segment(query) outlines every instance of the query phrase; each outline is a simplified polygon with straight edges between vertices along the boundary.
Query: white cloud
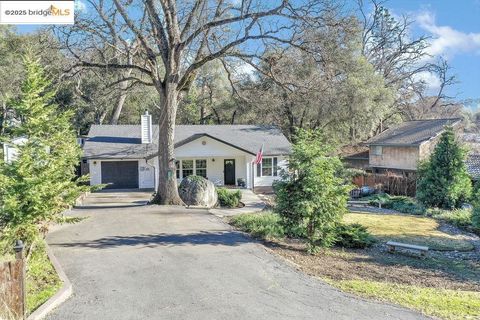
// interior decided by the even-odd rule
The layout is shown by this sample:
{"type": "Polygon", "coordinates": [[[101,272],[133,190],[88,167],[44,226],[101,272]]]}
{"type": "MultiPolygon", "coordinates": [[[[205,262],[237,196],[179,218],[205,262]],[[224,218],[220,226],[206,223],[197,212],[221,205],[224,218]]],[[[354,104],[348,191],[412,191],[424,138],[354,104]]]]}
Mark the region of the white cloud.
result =
{"type": "Polygon", "coordinates": [[[432,35],[433,39],[430,40],[431,45],[428,50],[428,53],[434,56],[442,56],[446,58],[450,58],[459,53],[468,53],[472,52],[480,55],[480,33],[465,33],[457,30],[449,26],[439,26],[436,22],[435,15],[429,11],[425,11],[418,15],[416,19],[422,29],[424,29],[432,35]]]}
{"type": "Polygon", "coordinates": [[[436,91],[440,88],[441,84],[441,82],[437,75],[433,73],[426,71],[418,73],[414,76],[416,81],[422,81],[426,86],[428,91],[432,92],[436,91]]]}

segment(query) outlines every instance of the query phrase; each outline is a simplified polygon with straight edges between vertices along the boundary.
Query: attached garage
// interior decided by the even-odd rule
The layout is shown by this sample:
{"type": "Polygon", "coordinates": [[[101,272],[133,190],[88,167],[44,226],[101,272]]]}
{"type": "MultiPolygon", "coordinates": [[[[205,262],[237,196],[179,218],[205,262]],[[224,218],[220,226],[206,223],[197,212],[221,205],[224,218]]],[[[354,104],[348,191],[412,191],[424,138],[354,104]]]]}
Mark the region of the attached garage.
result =
{"type": "Polygon", "coordinates": [[[139,168],[138,161],[101,161],[101,183],[107,185],[104,189],[130,189],[139,188],[139,168]]]}

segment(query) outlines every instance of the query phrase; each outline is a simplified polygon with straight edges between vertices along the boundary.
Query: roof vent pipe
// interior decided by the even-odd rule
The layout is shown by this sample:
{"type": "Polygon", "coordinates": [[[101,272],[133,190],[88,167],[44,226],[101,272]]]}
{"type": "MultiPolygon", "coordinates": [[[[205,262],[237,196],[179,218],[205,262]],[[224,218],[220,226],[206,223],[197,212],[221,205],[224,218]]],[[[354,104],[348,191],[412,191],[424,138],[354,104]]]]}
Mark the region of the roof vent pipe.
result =
{"type": "Polygon", "coordinates": [[[144,115],[141,116],[141,140],[142,144],[151,144],[152,142],[153,131],[152,126],[152,118],[150,114],[149,114],[147,110],[144,115]]]}

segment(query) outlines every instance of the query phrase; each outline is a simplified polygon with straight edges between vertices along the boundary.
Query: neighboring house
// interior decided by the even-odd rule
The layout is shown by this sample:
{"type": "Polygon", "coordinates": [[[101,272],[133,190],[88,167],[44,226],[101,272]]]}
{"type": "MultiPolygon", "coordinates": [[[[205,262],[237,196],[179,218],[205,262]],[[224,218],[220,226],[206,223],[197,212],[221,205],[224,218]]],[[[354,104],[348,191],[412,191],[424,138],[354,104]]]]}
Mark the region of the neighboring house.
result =
{"type": "MultiPolygon", "coordinates": [[[[247,189],[256,186],[270,187],[274,181],[278,179],[280,169],[286,167],[286,161],[291,149],[290,143],[278,128],[270,126],[244,125],[177,125],[175,129],[175,149],[174,153],[176,169],[175,175],[179,182],[185,177],[191,175],[203,176],[211,181],[216,185],[238,185],[239,179],[245,181],[247,189]],[[252,164],[256,154],[263,145],[263,162],[257,165],[252,164]]],[[[83,147],[84,159],[88,164],[91,185],[108,184],[108,188],[155,188],[158,180],[158,126],[153,126],[149,129],[139,125],[92,125],[83,147]],[[142,132],[150,131],[151,143],[142,143],[142,132]]]]}
{"type": "Polygon", "coordinates": [[[365,169],[374,173],[383,173],[387,172],[407,176],[412,172],[416,171],[419,163],[430,155],[438,141],[438,138],[444,130],[446,126],[452,126],[457,129],[461,122],[461,118],[447,119],[415,120],[405,122],[390,128],[366,142],[365,146],[368,146],[368,152],[363,151],[359,153],[348,155],[343,158],[345,163],[350,164],[354,167],[365,169]],[[366,157],[368,160],[368,166],[365,166],[366,157]]]}

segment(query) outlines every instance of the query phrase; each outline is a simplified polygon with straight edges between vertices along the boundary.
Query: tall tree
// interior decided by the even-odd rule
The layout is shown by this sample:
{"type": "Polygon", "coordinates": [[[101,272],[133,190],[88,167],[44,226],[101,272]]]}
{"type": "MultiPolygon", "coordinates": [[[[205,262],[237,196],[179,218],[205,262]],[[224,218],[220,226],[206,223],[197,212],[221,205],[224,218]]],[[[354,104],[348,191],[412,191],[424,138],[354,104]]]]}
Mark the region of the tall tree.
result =
{"type": "Polygon", "coordinates": [[[417,199],[427,206],[432,207],[438,207],[450,209],[460,206],[463,201],[469,199],[472,189],[471,182],[466,170],[465,159],[466,153],[459,143],[456,139],[453,129],[449,126],[442,134],[429,160],[422,164],[419,169],[419,178],[417,184],[417,199]]]}
{"type": "Polygon", "coordinates": [[[161,204],[182,204],[176,185],[174,153],[174,128],[180,95],[189,88],[196,76],[199,69],[215,59],[252,55],[273,45],[283,46],[287,45],[300,46],[304,43],[299,35],[303,27],[319,25],[324,22],[323,16],[332,12],[327,0],[292,1],[288,0],[268,1],[253,0],[231,1],[186,0],[182,1],[170,0],[121,1],[91,0],[85,14],[80,13],[73,27],[61,29],[58,33],[72,56],[78,60],[76,67],[132,69],[132,74],[122,80],[155,87],[159,96],[159,106],[161,114],[159,121],[159,172],[158,191],[154,201],[161,204]],[[108,44],[122,59],[113,59],[107,57],[102,61],[89,61],[82,58],[81,52],[97,52],[100,57],[104,47],[99,48],[99,43],[108,44]],[[128,46],[134,41],[138,41],[139,49],[133,59],[129,59],[133,54],[128,46]]]}
{"type": "Polygon", "coordinates": [[[31,54],[24,59],[26,78],[23,83],[19,100],[11,105],[17,121],[16,125],[11,128],[11,137],[6,140],[22,137],[27,139],[25,143],[17,145],[19,157],[10,163],[5,163],[0,160],[0,221],[3,225],[0,237],[11,239],[21,239],[31,245],[35,238],[41,231],[45,231],[48,223],[58,218],[59,214],[67,208],[84,188],[77,185],[75,181],[75,167],[79,162],[81,150],[76,141],[76,134],[72,127],[70,120],[73,112],[60,112],[54,101],[55,94],[38,61],[31,54]]]}

